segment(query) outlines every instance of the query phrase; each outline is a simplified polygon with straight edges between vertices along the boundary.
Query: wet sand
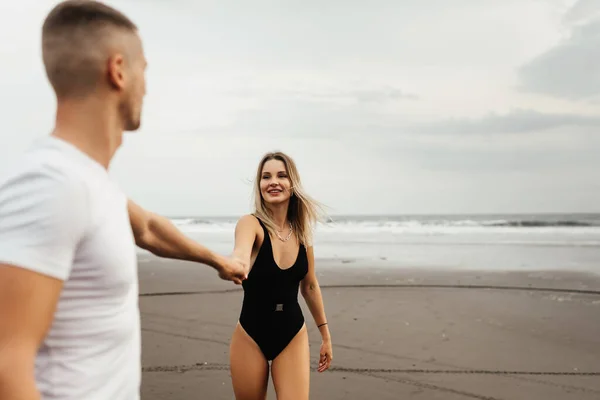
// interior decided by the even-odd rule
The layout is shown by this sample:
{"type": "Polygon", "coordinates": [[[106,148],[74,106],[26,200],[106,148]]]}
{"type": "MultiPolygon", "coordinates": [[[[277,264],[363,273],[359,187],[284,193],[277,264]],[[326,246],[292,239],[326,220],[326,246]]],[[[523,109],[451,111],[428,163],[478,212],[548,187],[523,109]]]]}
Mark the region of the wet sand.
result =
{"type": "MultiPolygon", "coordinates": [[[[331,370],[321,374],[313,371],[311,377],[311,399],[393,399],[580,400],[600,398],[600,276],[553,271],[522,272],[440,271],[375,268],[346,261],[330,260],[317,264],[334,347],[334,362],[331,370]]],[[[143,338],[142,400],[233,399],[228,368],[228,344],[239,313],[243,294],[240,287],[220,280],[210,268],[190,263],[158,259],[144,255],[140,259],[140,283],[143,338]]],[[[301,299],[309,330],[313,370],[316,365],[320,338],[311,316],[301,299]]],[[[271,384],[268,399],[275,399],[271,384]]]]}

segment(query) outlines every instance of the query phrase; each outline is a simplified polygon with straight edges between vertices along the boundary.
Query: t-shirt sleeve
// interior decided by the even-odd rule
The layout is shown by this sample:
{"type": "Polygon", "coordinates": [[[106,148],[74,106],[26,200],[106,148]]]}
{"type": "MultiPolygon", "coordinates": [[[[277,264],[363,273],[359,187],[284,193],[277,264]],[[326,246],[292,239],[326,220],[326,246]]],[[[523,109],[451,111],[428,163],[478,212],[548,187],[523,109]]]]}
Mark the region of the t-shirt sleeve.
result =
{"type": "Polygon", "coordinates": [[[0,262],[38,272],[65,281],[70,274],[75,253],[78,246],[85,233],[89,219],[89,201],[83,181],[68,176],[63,173],[50,170],[24,173],[5,181],[0,187],[0,262]]]}

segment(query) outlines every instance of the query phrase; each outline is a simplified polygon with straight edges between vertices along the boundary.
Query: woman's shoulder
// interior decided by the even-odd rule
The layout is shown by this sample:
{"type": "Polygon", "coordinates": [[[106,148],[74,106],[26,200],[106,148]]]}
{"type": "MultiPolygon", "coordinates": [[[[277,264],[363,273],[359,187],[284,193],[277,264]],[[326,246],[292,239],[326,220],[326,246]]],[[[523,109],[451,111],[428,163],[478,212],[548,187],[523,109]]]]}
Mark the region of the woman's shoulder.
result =
{"type": "Polygon", "coordinates": [[[258,223],[258,217],[254,214],[247,214],[242,216],[238,219],[238,223],[242,222],[250,222],[250,221],[258,223]]]}
{"type": "Polygon", "coordinates": [[[264,230],[261,224],[259,219],[253,214],[248,214],[239,218],[235,228],[236,234],[252,234],[261,244],[264,237],[264,230]]]}
{"type": "Polygon", "coordinates": [[[237,227],[254,227],[252,228],[260,227],[260,222],[258,218],[253,214],[246,214],[239,218],[237,222],[237,227]]]}

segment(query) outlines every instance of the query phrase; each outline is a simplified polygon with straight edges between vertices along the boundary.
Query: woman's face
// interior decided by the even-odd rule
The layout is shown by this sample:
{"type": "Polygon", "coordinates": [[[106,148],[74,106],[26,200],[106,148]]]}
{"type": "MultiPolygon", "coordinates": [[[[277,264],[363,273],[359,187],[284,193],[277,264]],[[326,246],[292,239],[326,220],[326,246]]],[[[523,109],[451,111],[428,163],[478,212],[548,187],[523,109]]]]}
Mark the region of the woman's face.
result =
{"type": "Polygon", "coordinates": [[[291,183],[285,165],[282,161],[273,159],[266,162],[263,167],[260,182],[260,192],[265,203],[273,205],[283,203],[289,201],[291,194],[291,183]]]}

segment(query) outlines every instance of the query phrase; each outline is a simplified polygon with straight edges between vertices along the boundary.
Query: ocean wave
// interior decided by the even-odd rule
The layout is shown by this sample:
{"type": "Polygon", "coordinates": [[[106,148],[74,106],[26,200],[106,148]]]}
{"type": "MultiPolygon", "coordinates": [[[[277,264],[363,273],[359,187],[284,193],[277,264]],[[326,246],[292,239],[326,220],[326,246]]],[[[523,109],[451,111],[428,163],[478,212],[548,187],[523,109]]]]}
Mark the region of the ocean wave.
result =
{"type": "MultiPolygon", "coordinates": [[[[491,216],[487,218],[482,216],[461,218],[457,217],[389,217],[348,217],[332,218],[326,223],[318,225],[317,231],[327,232],[356,233],[374,233],[379,232],[402,233],[411,232],[433,234],[449,234],[465,232],[520,232],[524,233],[531,232],[579,232],[600,229],[600,215],[590,215],[577,218],[569,216],[557,216],[553,218],[546,216],[527,218],[520,218],[499,216],[495,218],[491,216]]],[[[185,230],[194,231],[213,231],[228,232],[234,230],[237,220],[232,218],[202,218],[190,217],[188,218],[172,218],[173,223],[185,230]]]]}
{"type": "Polygon", "coordinates": [[[398,221],[394,220],[390,221],[370,221],[366,220],[358,221],[348,221],[336,222],[335,220],[324,225],[339,226],[355,226],[370,227],[374,228],[379,227],[383,228],[390,227],[419,228],[417,227],[450,227],[459,228],[482,227],[499,228],[503,227],[518,228],[541,228],[554,227],[558,228],[563,227],[600,227],[600,221],[588,221],[566,220],[554,221],[532,220],[483,220],[479,221],[473,220],[412,220],[398,221]]]}
{"type": "Polygon", "coordinates": [[[486,226],[493,226],[500,227],[504,226],[509,227],[578,227],[589,227],[600,226],[600,222],[593,222],[573,220],[555,221],[529,220],[518,220],[514,221],[485,222],[481,225],[486,226]]]}
{"type": "Polygon", "coordinates": [[[179,226],[192,225],[210,225],[214,224],[214,221],[206,220],[208,219],[188,218],[172,218],[171,220],[174,224],[179,226]]]}

